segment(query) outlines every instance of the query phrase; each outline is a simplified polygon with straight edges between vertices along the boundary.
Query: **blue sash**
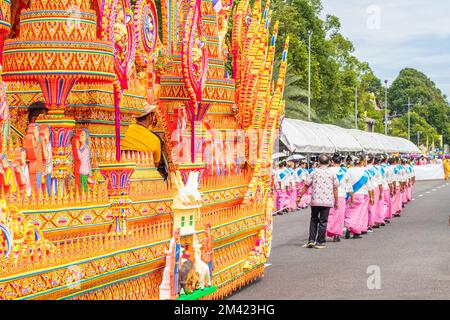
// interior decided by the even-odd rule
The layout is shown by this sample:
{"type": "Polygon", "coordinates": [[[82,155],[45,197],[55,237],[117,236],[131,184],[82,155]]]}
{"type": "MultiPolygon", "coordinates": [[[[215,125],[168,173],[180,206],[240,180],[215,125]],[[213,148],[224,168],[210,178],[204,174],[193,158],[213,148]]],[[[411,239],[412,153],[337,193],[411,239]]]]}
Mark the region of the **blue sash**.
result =
{"type": "MultiPolygon", "coordinates": [[[[368,175],[368,171],[366,170],[364,175],[352,186],[353,193],[355,193],[359,191],[367,182],[369,178],[368,175]]],[[[347,195],[347,199],[350,198],[350,194],[348,192],[347,195]]]]}
{"type": "Polygon", "coordinates": [[[380,165],[376,167],[377,171],[379,171],[381,176],[384,177],[385,173],[385,169],[383,165],[381,163],[380,165]]]}
{"type": "Polygon", "coordinates": [[[342,166],[337,174],[338,181],[341,182],[347,171],[347,168],[343,167],[342,166]]]}
{"type": "Polygon", "coordinates": [[[374,177],[376,174],[374,170],[375,167],[370,168],[372,169],[367,169],[365,170],[368,175],[372,177],[374,177]]]}
{"type": "Polygon", "coordinates": [[[311,174],[315,169],[314,168],[310,168],[309,170],[308,168],[308,173],[311,174]]]}
{"type": "Polygon", "coordinates": [[[304,169],[300,168],[297,170],[297,175],[300,176],[304,171],[304,169]]]}
{"type": "Polygon", "coordinates": [[[285,178],[287,174],[285,170],[283,170],[279,175],[280,180],[284,179],[285,178]]]}

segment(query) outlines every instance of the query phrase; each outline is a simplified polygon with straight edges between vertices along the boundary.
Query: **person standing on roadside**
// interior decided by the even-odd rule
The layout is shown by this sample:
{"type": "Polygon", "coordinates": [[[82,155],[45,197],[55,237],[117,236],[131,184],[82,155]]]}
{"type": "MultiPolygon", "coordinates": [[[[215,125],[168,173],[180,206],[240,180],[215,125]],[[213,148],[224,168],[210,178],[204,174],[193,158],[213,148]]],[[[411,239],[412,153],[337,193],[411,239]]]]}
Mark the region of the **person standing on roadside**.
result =
{"type": "Polygon", "coordinates": [[[325,248],[325,241],[329,213],[331,208],[338,209],[338,188],[340,184],[335,172],[329,167],[330,163],[330,157],[324,154],[319,157],[319,165],[307,178],[300,196],[301,197],[306,193],[309,187],[311,187],[311,216],[309,242],[302,247],[309,248],[314,248],[321,249],[325,248]]]}

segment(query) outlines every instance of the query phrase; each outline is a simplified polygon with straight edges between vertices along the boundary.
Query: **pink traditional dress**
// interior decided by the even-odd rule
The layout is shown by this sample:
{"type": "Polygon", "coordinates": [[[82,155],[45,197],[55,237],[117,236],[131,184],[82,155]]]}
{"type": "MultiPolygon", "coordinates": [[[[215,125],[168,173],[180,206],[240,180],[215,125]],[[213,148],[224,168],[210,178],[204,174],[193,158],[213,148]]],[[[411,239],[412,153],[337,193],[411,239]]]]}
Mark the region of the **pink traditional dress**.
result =
{"type": "Polygon", "coordinates": [[[287,193],[286,189],[289,177],[288,176],[288,172],[285,168],[281,168],[276,171],[275,177],[275,181],[277,186],[276,194],[275,198],[277,199],[277,202],[275,207],[277,212],[282,210],[288,207],[288,204],[290,199],[287,193]]]}
{"type": "Polygon", "coordinates": [[[392,206],[392,202],[390,190],[390,184],[392,184],[392,174],[393,176],[392,168],[391,166],[384,164],[383,163],[380,167],[383,177],[382,181],[383,189],[383,219],[392,219],[393,213],[392,206]]]}
{"type": "Polygon", "coordinates": [[[393,215],[399,214],[401,212],[402,208],[402,201],[401,184],[402,180],[400,164],[393,167],[394,177],[394,181],[395,193],[393,201],[393,215]]]}
{"type": "Polygon", "coordinates": [[[403,204],[407,204],[409,202],[408,197],[408,191],[410,180],[410,173],[407,167],[402,165],[402,174],[405,185],[404,189],[402,193],[402,202],[403,204]]]}
{"type": "Polygon", "coordinates": [[[412,165],[408,165],[407,167],[408,173],[409,171],[409,176],[410,182],[408,187],[407,188],[407,198],[408,202],[412,201],[412,189],[413,181],[415,177],[415,174],[414,169],[412,165]]]}
{"type": "Polygon", "coordinates": [[[296,185],[297,185],[299,180],[297,175],[294,169],[290,168],[286,168],[289,174],[288,176],[289,182],[288,194],[289,198],[288,207],[289,211],[295,211],[297,208],[297,189],[296,185]]]}
{"type": "Polygon", "coordinates": [[[376,176],[377,174],[375,167],[372,165],[368,165],[366,168],[367,174],[368,172],[370,182],[374,187],[373,191],[374,193],[374,203],[373,205],[369,203],[368,218],[368,227],[372,228],[375,224],[375,219],[376,211],[378,204],[379,190],[377,190],[377,180],[378,180],[376,176]]]}
{"type": "Polygon", "coordinates": [[[335,173],[339,182],[338,193],[338,207],[336,210],[333,206],[330,210],[327,226],[327,236],[330,237],[339,236],[343,236],[344,223],[346,208],[346,198],[347,192],[352,192],[351,186],[347,172],[348,169],[344,167],[333,167],[332,169],[335,173]]]}
{"type": "Polygon", "coordinates": [[[382,183],[383,178],[381,168],[380,166],[373,166],[372,169],[375,174],[373,178],[374,196],[374,204],[371,208],[372,218],[374,224],[380,224],[384,223],[384,217],[383,208],[384,204],[383,195],[383,181],[382,183]]]}
{"type": "MultiPolygon", "coordinates": [[[[307,170],[304,168],[303,168],[300,167],[295,170],[296,171],[295,175],[296,173],[298,180],[297,197],[301,192],[305,184],[306,174],[307,176],[307,170]]],[[[302,200],[299,200],[297,206],[298,208],[302,208],[300,205],[301,201],[302,200]]]]}
{"type": "MultiPolygon", "coordinates": [[[[312,188],[310,187],[300,200],[299,207],[305,209],[303,208],[307,208],[310,204],[311,202],[312,192],[312,188]]],[[[309,175],[312,171],[310,172],[306,169],[304,169],[305,171],[304,181],[308,179],[309,175]]]]}
{"type": "Polygon", "coordinates": [[[347,200],[347,204],[344,223],[347,230],[354,234],[360,235],[363,231],[367,231],[368,214],[369,204],[369,191],[373,190],[368,174],[364,167],[355,167],[348,169],[347,173],[349,176],[349,181],[352,187],[351,188],[353,192],[353,204],[350,198],[347,200]]]}

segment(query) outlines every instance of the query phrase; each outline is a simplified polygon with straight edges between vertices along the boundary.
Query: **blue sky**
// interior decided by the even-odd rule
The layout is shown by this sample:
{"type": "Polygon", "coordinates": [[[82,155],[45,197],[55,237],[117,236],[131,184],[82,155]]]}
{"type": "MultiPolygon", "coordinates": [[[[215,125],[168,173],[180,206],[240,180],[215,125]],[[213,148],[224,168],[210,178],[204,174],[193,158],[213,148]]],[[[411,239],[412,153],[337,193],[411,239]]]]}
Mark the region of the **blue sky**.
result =
{"type": "Polygon", "coordinates": [[[361,60],[368,62],[376,74],[383,81],[388,79],[391,84],[403,67],[411,67],[420,70],[433,80],[443,92],[450,98],[450,1],[444,0],[322,0],[323,8],[322,15],[331,14],[339,17],[342,25],[341,32],[352,41],[355,47],[355,55],[361,60]]]}

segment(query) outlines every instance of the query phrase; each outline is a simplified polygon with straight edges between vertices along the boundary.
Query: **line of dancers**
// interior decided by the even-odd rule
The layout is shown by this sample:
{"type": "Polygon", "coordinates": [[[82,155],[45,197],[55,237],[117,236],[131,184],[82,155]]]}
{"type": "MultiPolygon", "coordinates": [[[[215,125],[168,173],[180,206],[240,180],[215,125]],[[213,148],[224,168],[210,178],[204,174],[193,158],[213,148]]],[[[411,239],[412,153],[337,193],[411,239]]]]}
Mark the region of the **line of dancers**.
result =
{"type": "MultiPolygon", "coordinates": [[[[402,210],[406,204],[412,200],[412,188],[415,183],[415,176],[414,169],[408,159],[396,156],[380,155],[362,155],[345,157],[335,153],[328,167],[336,176],[339,183],[335,205],[330,209],[326,225],[326,236],[332,238],[334,242],[339,242],[341,237],[359,239],[365,234],[373,231],[390,223],[393,217],[400,217],[402,210]]],[[[274,163],[274,189],[275,213],[280,215],[308,207],[311,201],[312,187],[305,186],[311,173],[317,168],[317,163],[308,168],[305,161],[274,163]]]]}

